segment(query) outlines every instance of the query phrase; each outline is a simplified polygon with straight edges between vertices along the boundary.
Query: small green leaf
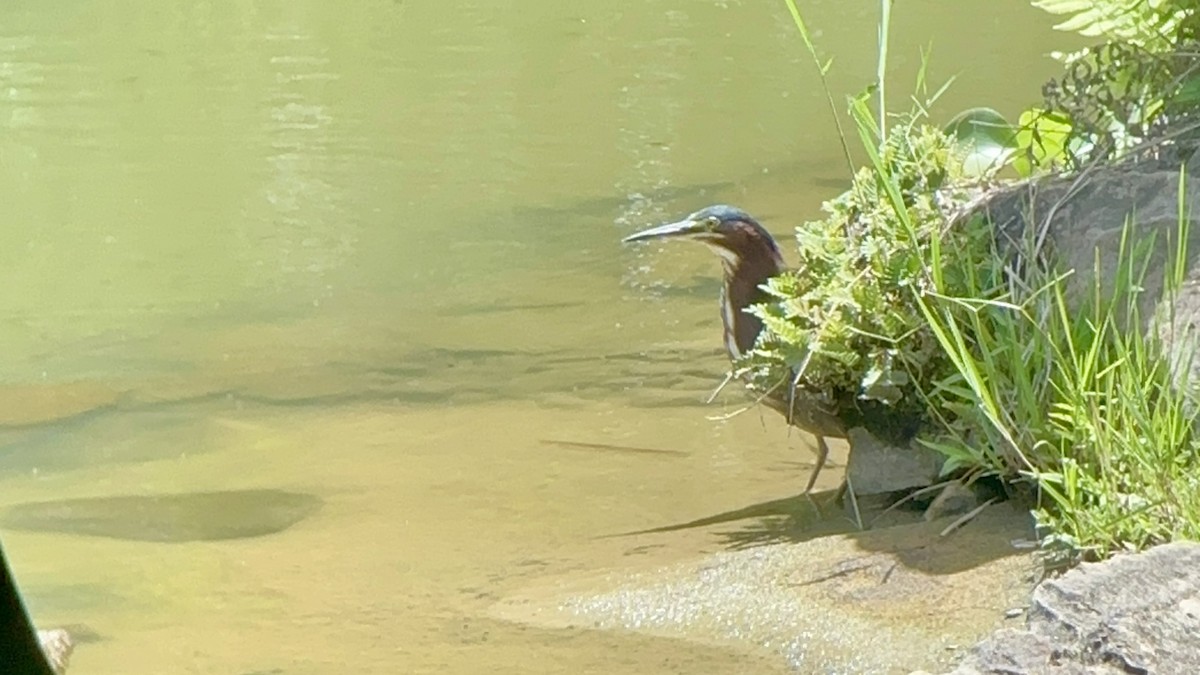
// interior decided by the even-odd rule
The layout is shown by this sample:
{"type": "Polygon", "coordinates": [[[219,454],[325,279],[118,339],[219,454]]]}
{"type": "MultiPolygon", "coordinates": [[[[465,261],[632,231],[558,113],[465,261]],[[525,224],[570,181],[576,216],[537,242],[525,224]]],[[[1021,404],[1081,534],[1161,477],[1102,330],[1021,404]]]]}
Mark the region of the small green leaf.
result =
{"type": "Polygon", "coordinates": [[[1065,115],[1035,108],[1022,113],[1016,135],[1016,154],[1013,164],[1020,175],[1027,177],[1039,170],[1047,170],[1059,166],[1065,162],[1067,157],[1066,149],[1072,128],[1070,121],[1065,115]]]}

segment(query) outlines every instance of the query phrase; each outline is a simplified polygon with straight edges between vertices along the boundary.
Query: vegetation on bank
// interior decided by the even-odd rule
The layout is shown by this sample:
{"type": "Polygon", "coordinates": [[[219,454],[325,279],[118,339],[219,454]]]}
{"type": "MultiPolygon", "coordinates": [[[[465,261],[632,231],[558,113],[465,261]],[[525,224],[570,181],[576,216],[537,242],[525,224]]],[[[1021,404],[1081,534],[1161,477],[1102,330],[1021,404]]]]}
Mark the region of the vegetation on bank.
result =
{"type": "MultiPolygon", "coordinates": [[[[824,205],[825,217],[796,228],[801,272],[771,280],[772,301],[756,308],[767,329],[757,348],[739,366],[754,388],[807,387],[918,415],[926,420],[919,440],[946,455],[945,472],[966,478],[1002,477],[1014,491],[1030,495],[1046,549],[1072,557],[1101,557],[1121,548],[1139,548],[1177,538],[1200,538],[1200,446],[1192,386],[1178,386],[1177,369],[1190,365],[1169,360],[1153,318],[1138,315],[1151,244],[1131,221],[1125,226],[1114,289],[1102,292],[1099,277],[1087,297],[1070,297],[1066,286],[1072,271],[1056,268],[1043,233],[1031,227],[1020,241],[998,243],[988,222],[970,208],[1009,176],[1067,176],[1083,181],[1094,166],[1135,161],[1152,147],[1156,157],[1189,146],[1200,101],[1200,60],[1194,55],[1200,0],[1035,0],[1034,5],[1066,17],[1061,27],[1103,40],[1099,47],[1060,56],[1065,75],[1045,87],[1045,105],[1025,112],[1014,126],[987,108],[967,111],[943,130],[933,126],[926,111],[932,99],[920,77],[916,107],[902,114],[888,114],[882,79],[887,60],[886,36],[891,0],[883,0],[878,83],[850,103],[850,119],[868,159],[847,192],[824,205]]],[[[1167,262],[1165,293],[1175,293],[1183,282],[1189,221],[1182,172],[1179,181],[1179,224],[1167,262]]],[[[825,71],[794,0],[785,0],[824,80],[825,71]]]]}

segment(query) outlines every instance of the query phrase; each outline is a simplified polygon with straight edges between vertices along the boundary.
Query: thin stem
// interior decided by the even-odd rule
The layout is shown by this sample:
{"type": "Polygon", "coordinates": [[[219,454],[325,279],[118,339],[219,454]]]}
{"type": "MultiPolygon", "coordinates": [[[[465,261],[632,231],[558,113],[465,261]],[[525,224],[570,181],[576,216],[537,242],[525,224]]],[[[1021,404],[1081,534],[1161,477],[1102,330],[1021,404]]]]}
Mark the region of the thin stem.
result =
{"type": "Polygon", "coordinates": [[[836,127],[841,145],[849,169],[852,175],[855,167],[832,93],[826,76],[828,65],[821,62],[807,27],[797,6],[795,0],[785,0],[804,43],[817,68],[823,91],[836,127]]]}
{"type": "Polygon", "coordinates": [[[887,134],[886,125],[886,72],[891,8],[893,0],[880,0],[881,14],[878,39],[879,46],[878,51],[877,67],[878,113],[879,118],[878,125],[880,139],[885,139],[887,134]]]}

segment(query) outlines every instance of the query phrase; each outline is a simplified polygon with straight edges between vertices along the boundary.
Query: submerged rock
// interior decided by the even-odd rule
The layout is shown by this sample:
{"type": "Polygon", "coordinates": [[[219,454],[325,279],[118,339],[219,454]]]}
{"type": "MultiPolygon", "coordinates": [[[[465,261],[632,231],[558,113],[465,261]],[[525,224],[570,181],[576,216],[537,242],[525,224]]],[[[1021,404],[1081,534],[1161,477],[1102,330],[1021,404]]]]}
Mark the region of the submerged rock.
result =
{"type": "Polygon", "coordinates": [[[1003,629],[975,647],[953,675],[1019,675],[1092,673],[1200,673],[1200,544],[1187,542],[1161,546],[1139,554],[1120,555],[1102,563],[1084,564],[1057,579],[1045,581],[1034,591],[1025,630],[1003,629]]]}
{"type": "Polygon", "coordinates": [[[156,495],[128,495],[62,500],[21,504],[9,508],[0,515],[0,524],[7,528],[30,531],[70,533],[140,541],[163,542],[205,541],[255,537],[282,531],[315,513],[324,502],[315,495],[271,489],[259,489],[156,495]]]}

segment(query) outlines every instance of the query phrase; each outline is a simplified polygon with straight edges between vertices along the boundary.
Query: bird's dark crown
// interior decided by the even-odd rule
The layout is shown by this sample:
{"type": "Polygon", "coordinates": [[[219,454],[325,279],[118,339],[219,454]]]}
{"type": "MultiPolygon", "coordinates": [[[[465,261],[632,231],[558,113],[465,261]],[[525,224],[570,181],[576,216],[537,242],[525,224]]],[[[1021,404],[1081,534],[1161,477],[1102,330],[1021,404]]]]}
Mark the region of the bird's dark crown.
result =
{"type": "Polygon", "coordinates": [[[707,207],[690,215],[686,220],[704,224],[709,236],[701,235],[702,238],[717,242],[726,239],[736,239],[747,238],[759,240],[771,250],[777,252],[777,246],[772,236],[757,220],[745,211],[734,206],[721,204],[707,207]]]}

